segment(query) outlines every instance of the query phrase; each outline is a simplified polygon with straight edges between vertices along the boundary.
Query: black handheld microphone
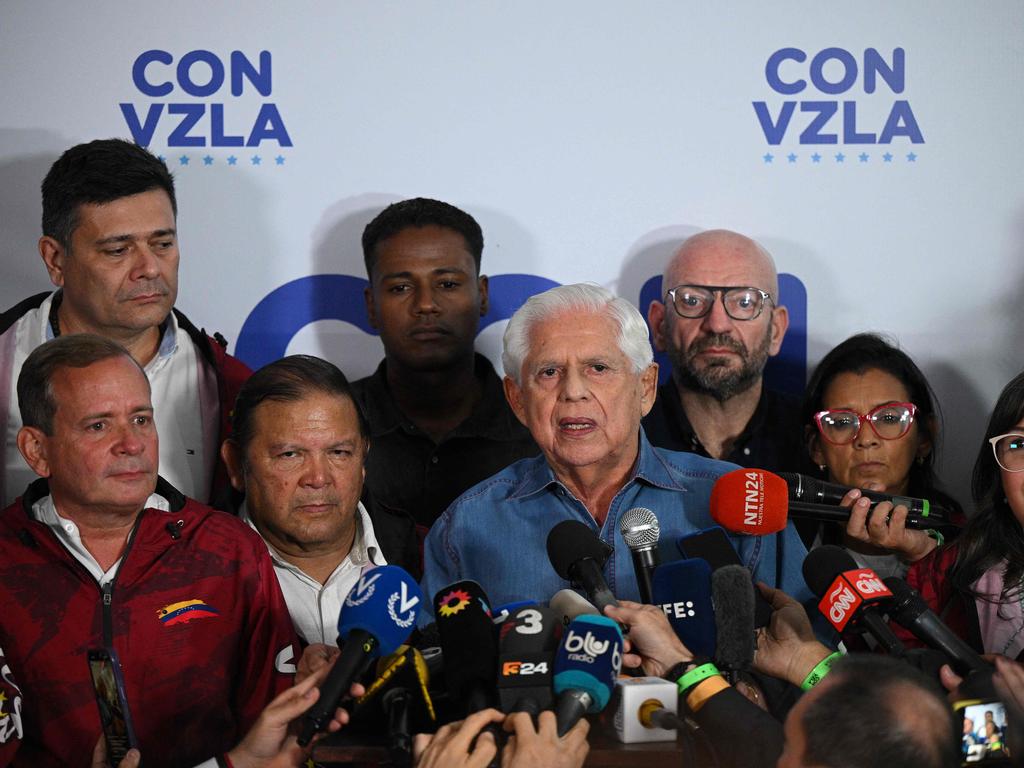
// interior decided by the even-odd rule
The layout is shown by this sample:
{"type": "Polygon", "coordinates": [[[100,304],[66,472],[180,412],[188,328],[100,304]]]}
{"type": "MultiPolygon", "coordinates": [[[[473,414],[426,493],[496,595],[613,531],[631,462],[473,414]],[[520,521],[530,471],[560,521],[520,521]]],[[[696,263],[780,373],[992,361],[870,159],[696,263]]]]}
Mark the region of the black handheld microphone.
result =
{"type": "Polygon", "coordinates": [[[651,510],[637,506],[625,512],[620,519],[620,531],[626,544],[630,549],[640,596],[640,603],[652,604],[652,580],[653,572],[660,562],[657,549],[660,536],[660,526],[656,516],[651,510]]]}
{"type": "Polygon", "coordinates": [[[921,595],[904,581],[897,577],[886,577],[884,583],[894,596],[888,610],[890,618],[929,646],[944,653],[948,658],[953,668],[959,675],[965,676],[978,671],[991,672],[992,668],[966,643],[952,632],[927,605],[921,595]]]}
{"type": "Polygon", "coordinates": [[[842,632],[849,628],[865,628],[889,654],[898,657],[904,656],[906,649],[902,642],[894,635],[882,613],[889,605],[892,594],[870,568],[860,568],[846,550],[839,546],[825,545],[811,550],[804,561],[802,570],[805,581],[812,592],[820,597],[819,609],[837,631],[842,632]]]}
{"type": "Polygon", "coordinates": [[[534,605],[518,608],[500,626],[498,644],[499,649],[497,687],[500,707],[503,712],[510,713],[524,711],[536,716],[542,710],[551,708],[553,703],[552,690],[554,654],[558,647],[563,627],[560,616],[550,607],[534,605]]]}
{"type": "Polygon", "coordinates": [[[444,666],[445,687],[453,700],[466,703],[466,712],[471,713],[492,706],[498,651],[496,635],[490,611],[488,598],[479,584],[474,581],[464,580],[439,590],[434,597],[435,616],[445,661],[444,666]]]}
{"type": "MultiPolygon", "coordinates": [[[[908,508],[907,527],[918,529],[924,529],[952,525],[951,512],[943,507],[933,504],[928,500],[889,494],[882,492],[860,489],[862,495],[872,501],[872,508],[880,502],[889,501],[895,506],[903,505],[908,508]]],[[[791,501],[809,503],[813,505],[838,505],[852,488],[795,473],[778,473],[785,481],[788,487],[788,496],[791,501]]],[[[790,505],[790,517],[809,517],[816,519],[813,514],[815,506],[805,507],[790,505]]],[[[849,519],[847,513],[843,520],[849,519]]]]}
{"type": "Polygon", "coordinates": [[[333,667],[320,687],[320,697],[304,717],[298,740],[300,746],[308,745],[316,733],[324,728],[355,680],[373,659],[383,653],[390,654],[410,636],[422,603],[422,594],[415,580],[399,566],[387,565],[374,568],[361,577],[344,601],[339,619],[339,636],[341,651],[333,667]]]}
{"type": "Polygon", "coordinates": [[[711,580],[717,642],[715,660],[718,667],[729,674],[731,682],[735,682],[736,673],[748,671],[753,663],[756,642],[755,633],[755,588],[748,572],[742,565],[726,565],[712,572],[711,580]]]}
{"type": "Polygon", "coordinates": [[[567,520],[554,525],[547,538],[547,550],[551,564],[559,575],[585,591],[591,603],[603,614],[605,607],[619,605],[605,580],[602,570],[613,549],[600,539],[590,527],[579,521],[567,520]]]}

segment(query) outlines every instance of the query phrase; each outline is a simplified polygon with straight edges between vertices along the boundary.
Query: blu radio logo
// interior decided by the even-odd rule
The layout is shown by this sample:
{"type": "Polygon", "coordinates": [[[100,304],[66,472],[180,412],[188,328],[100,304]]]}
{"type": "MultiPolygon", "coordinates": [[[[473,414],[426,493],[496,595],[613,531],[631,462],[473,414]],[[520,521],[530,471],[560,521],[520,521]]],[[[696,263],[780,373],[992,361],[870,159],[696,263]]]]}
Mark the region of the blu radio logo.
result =
{"type": "Polygon", "coordinates": [[[133,102],[124,102],[119,105],[128,129],[136,143],[147,147],[157,141],[170,148],[239,147],[256,148],[273,141],[279,147],[292,147],[292,141],[277,105],[271,99],[273,92],[273,61],[270,51],[261,51],[253,57],[239,50],[222,57],[213,51],[199,49],[176,55],[166,50],[153,49],[142,52],[135,60],[131,70],[132,82],[142,98],[133,102]]]}
{"type": "MultiPolygon", "coordinates": [[[[910,145],[905,157],[909,163],[918,158],[912,146],[924,144],[924,136],[906,93],[908,64],[905,50],[898,47],[886,52],[871,48],[856,52],[837,47],[823,48],[815,53],[788,46],[768,55],[764,71],[767,84],[774,93],[784,98],[752,102],[758,124],[768,146],[795,145],[818,148],[833,145],[855,146],[861,152],[855,157],[865,164],[872,158],[867,149],[880,144],[886,151],[880,156],[885,164],[897,157],[889,148],[895,144],[910,145]]],[[[812,162],[819,163],[823,156],[817,150],[811,157],[812,162]]],[[[841,151],[832,156],[841,164],[846,158],[841,151]]],[[[800,156],[792,153],[786,156],[792,164],[800,156]]],[[[766,163],[772,162],[771,152],[763,156],[766,163]]]]}

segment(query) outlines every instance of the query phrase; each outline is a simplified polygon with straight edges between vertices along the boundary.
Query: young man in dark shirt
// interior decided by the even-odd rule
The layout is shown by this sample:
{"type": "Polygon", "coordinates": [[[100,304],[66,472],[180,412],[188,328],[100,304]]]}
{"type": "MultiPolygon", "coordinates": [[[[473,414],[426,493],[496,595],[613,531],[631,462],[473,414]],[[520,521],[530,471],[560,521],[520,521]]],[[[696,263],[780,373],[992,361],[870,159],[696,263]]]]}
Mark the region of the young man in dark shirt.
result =
{"type": "Polygon", "coordinates": [[[362,244],[370,284],[365,293],[370,324],[379,331],[386,355],[373,375],[354,383],[356,395],[370,423],[370,448],[366,469],[366,486],[371,503],[411,515],[424,531],[459,494],[517,460],[538,454],[532,439],[507,406],[500,381],[489,361],[473,351],[480,318],[488,312],[488,281],[480,272],[483,237],[480,227],[470,215],[446,203],[421,197],[392,204],[370,222],[363,233],[362,244]]]}

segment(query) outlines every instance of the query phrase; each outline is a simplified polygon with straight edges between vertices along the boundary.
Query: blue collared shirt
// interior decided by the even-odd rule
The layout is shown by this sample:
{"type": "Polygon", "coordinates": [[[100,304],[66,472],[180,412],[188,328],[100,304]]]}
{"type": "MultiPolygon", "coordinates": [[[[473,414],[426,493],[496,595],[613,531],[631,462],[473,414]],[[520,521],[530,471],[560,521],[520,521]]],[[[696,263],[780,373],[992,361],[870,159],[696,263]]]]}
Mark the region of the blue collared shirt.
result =
{"type": "MultiPolygon", "coordinates": [[[[552,568],[545,547],[550,528],[564,520],[577,520],[590,526],[614,551],[603,571],[612,592],[620,599],[640,600],[630,552],[619,531],[619,517],[634,506],[653,510],[659,521],[661,563],[681,559],[675,544],[679,537],[715,526],[709,511],[710,492],[717,479],[737,466],[689,453],[652,448],[641,428],[638,460],[630,478],[614,497],[603,525],[599,527],[585,506],[554,475],[543,455],[517,462],[462,494],[434,524],[425,542],[425,570],[422,586],[428,602],[445,586],[466,579],[478,581],[494,606],[521,600],[548,601],[556,592],[570,586],[552,568]]],[[[804,604],[812,598],[800,572],[806,550],[791,523],[782,533],[760,537],[731,536],[735,548],[756,579],[780,588],[804,604]]]]}

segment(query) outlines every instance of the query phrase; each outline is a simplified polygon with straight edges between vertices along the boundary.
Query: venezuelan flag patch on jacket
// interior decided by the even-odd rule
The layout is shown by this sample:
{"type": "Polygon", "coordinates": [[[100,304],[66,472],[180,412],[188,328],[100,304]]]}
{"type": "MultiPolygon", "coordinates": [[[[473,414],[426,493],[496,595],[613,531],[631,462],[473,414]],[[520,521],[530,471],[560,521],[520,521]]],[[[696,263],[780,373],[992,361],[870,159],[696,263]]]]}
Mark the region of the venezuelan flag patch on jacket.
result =
{"type": "Polygon", "coordinates": [[[198,598],[170,604],[158,610],[158,618],[166,626],[189,622],[196,619],[212,617],[219,615],[219,611],[198,598]]]}

